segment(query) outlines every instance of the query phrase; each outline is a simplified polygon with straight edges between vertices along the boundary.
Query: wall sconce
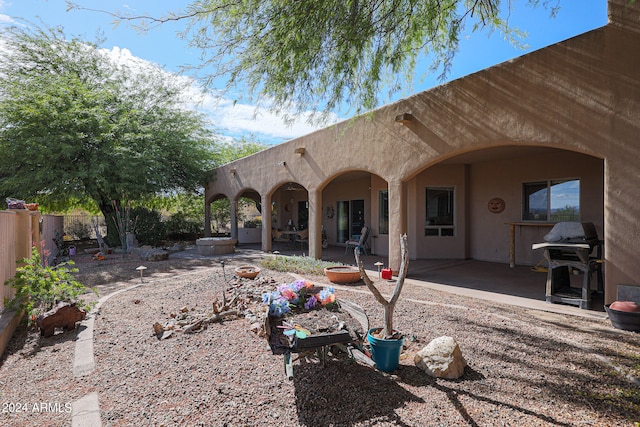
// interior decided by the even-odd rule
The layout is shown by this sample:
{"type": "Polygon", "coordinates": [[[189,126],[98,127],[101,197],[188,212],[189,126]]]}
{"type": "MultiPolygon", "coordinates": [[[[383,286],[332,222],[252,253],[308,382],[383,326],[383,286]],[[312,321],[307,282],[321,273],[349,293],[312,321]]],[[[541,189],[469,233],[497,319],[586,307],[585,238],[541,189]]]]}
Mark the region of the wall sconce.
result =
{"type": "Polygon", "coordinates": [[[304,155],[305,151],[305,148],[303,147],[299,147],[295,149],[294,152],[295,153],[300,155],[304,155]]]}
{"type": "Polygon", "coordinates": [[[395,118],[395,122],[405,124],[405,125],[412,121],[414,117],[413,116],[411,113],[402,113],[404,114],[397,115],[395,118]]]}
{"type": "Polygon", "coordinates": [[[278,161],[278,166],[286,166],[286,162],[284,161],[280,161],[279,163],[278,161]]]}
{"type": "Polygon", "coordinates": [[[231,167],[230,172],[232,175],[236,175],[237,171],[236,168],[232,168],[231,167]]]}

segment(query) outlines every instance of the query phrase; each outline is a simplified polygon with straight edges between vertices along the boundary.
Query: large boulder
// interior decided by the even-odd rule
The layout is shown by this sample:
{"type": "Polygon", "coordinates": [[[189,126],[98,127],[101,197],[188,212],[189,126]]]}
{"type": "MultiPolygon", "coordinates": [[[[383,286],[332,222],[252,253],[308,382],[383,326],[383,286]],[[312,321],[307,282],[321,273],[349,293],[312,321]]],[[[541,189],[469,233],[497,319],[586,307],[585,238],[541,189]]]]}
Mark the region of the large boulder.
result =
{"type": "Polygon", "coordinates": [[[168,260],[170,252],[162,249],[147,249],[149,250],[144,250],[139,253],[140,259],[146,261],[159,261],[168,260]]]}
{"type": "Polygon", "coordinates": [[[456,379],[461,377],[467,364],[457,343],[452,337],[443,336],[433,340],[414,356],[414,364],[425,371],[429,375],[438,378],[456,379]]]}

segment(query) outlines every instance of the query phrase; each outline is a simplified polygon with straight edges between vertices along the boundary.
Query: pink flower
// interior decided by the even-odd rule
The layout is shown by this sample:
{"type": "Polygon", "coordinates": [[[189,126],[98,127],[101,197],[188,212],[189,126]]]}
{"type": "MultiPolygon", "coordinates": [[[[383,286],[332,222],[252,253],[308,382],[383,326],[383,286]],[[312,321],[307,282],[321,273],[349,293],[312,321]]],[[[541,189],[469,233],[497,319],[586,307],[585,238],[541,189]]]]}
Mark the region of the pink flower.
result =
{"type": "Polygon", "coordinates": [[[297,294],[293,291],[290,289],[285,289],[281,291],[281,295],[288,300],[291,301],[295,299],[297,299],[297,294]]]}

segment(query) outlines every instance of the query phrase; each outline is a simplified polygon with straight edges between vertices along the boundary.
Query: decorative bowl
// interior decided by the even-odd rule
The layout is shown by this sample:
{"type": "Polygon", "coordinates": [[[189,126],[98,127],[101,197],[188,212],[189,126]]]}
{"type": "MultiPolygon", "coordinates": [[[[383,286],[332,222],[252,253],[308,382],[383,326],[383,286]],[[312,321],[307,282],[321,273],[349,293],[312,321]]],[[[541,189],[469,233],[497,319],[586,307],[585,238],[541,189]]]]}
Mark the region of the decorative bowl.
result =
{"type": "Polygon", "coordinates": [[[243,278],[254,279],[260,272],[260,268],[259,268],[255,266],[242,266],[235,269],[235,274],[239,277],[243,278]]]}
{"type": "Polygon", "coordinates": [[[334,283],[352,283],[357,282],[361,280],[360,272],[358,268],[351,266],[336,266],[332,267],[326,267],[324,270],[325,274],[330,281],[334,283]]]}

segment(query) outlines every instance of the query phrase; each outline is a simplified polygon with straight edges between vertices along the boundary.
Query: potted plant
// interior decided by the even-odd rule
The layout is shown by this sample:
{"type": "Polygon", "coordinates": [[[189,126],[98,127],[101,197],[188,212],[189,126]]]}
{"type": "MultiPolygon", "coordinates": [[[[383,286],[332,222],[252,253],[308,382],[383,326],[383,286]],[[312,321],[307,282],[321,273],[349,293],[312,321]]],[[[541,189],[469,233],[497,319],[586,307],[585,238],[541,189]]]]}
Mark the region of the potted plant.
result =
{"type": "Polygon", "coordinates": [[[66,302],[73,304],[86,311],[90,309],[94,303],[87,303],[80,297],[88,291],[93,291],[97,295],[96,291],[75,280],[72,274],[78,270],[74,268],[68,269],[67,265],[73,266],[73,261],[68,261],[54,266],[50,266],[42,262],[40,253],[37,248],[33,245],[31,258],[25,258],[20,261],[23,265],[17,268],[15,276],[9,279],[5,284],[10,286],[16,290],[14,299],[4,301],[7,307],[15,310],[19,313],[26,313],[29,324],[34,323],[37,317],[49,311],[60,302],[66,302]]]}
{"type": "Polygon", "coordinates": [[[408,269],[409,259],[407,244],[407,236],[405,234],[400,236],[401,250],[401,264],[399,273],[393,293],[390,299],[387,301],[368,276],[365,271],[363,263],[360,259],[357,247],[354,251],[355,256],[361,276],[366,285],[379,303],[383,305],[384,309],[384,327],[370,328],[367,337],[371,347],[372,358],[379,369],[386,372],[390,372],[396,370],[399,364],[400,355],[404,339],[402,334],[394,329],[393,324],[393,315],[396,303],[402,290],[408,269]]]}

